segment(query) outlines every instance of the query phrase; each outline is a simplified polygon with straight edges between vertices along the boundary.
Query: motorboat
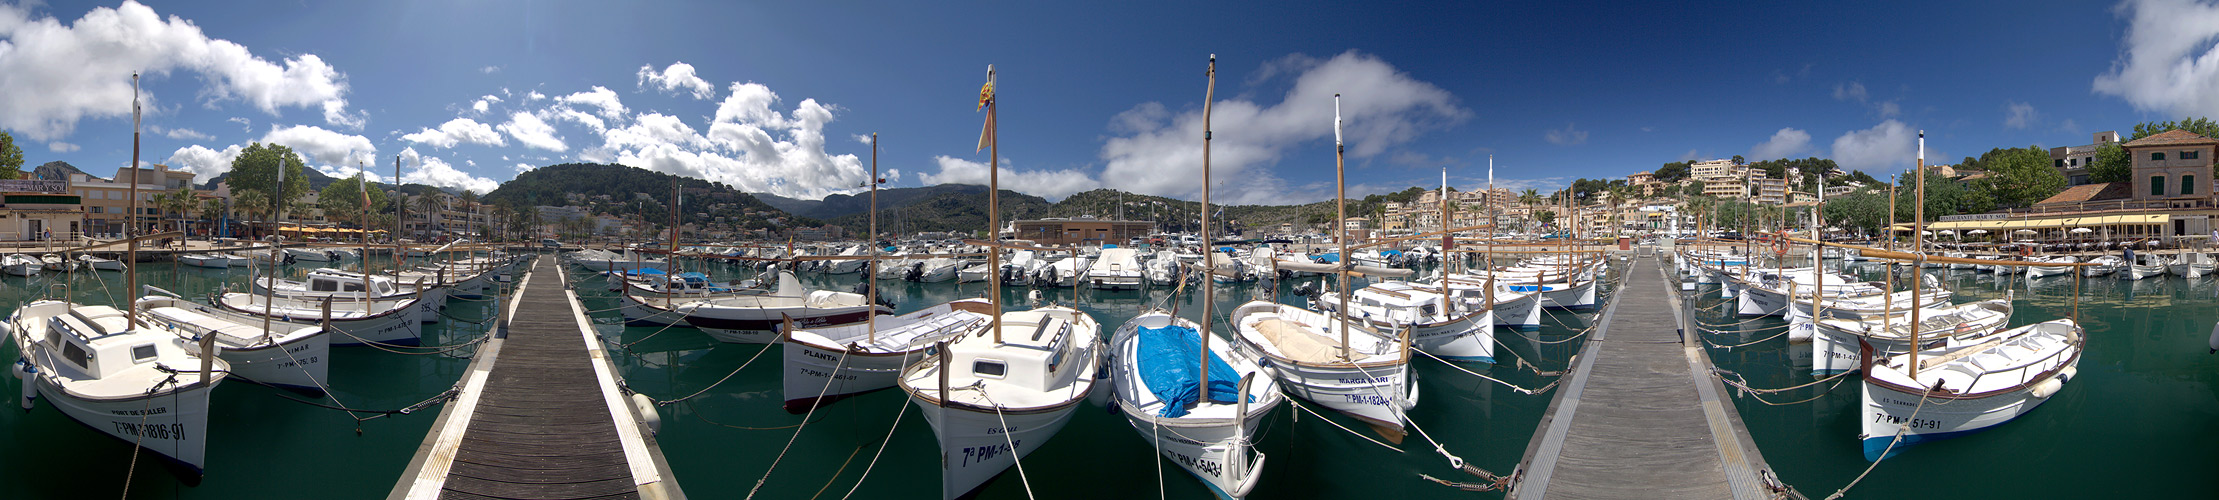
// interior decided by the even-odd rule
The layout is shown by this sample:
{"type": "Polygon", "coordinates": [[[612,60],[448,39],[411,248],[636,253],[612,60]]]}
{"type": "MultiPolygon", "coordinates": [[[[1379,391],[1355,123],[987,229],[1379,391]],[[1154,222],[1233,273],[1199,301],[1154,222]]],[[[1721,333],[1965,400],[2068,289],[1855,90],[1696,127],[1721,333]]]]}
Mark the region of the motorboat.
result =
{"type": "MultiPolygon", "coordinates": [[[[1409,331],[1411,343],[1420,350],[1452,361],[1494,363],[1494,345],[1492,309],[1471,312],[1456,309],[1440,288],[1422,288],[1403,281],[1383,281],[1351,292],[1347,300],[1349,311],[1341,316],[1381,331],[1409,331]]],[[[1337,292],[1325,292],[1314,302],[1322,311],[1335,312],[1342,301],[1337,292]]]]}
{"type": "Polygon", "coordinates": [[[231,267],[230,263],[232,258],[214,253],[188,253],[176,256],[176,261],[187,266],[215,269],[227,269],[231,267]]]}
{"type": "Polygon", "coordinates": [[[103,258],[87,253],[78,253],[75,258],[88,267],[95,270],[118,271],[124,271],[126,266],[119,260],[103,258]]]}
{"type": "Polygon", "coordinates": [[[1143,267],[1138,259],[1138,252],[1135,248],[1104,248],[1097,260],[1088,268],[1084,279],[1091,288],[1103,290],[1138,290],[1143,282],[1143,267]]]}
{"type": "Polygon", "coordinates": [[[784,365],[784,408],[791,413],[800,413],[849,397],[894,386],[904,368],[923,359],[929,348],[956,335],[975,332],[987,326],[993,315],[993,305],[984,299],[972,298],[948,302],[898,316],[883,316],[867,322],[836,326],[794,330],[782,336],[784,365]]]}
{"type": "Polygon", "coordinates": [[[776,341],[790,319],[793,328],[815,328],[864,322],[870,314],[886,315],[894,312],[890,306],[868,303],[868,298],[862,294],[808,289],[789,271],[780,270],[777,275],[777,286],[772,293],[696,299],[667,299],[660,296],[625,294],[626,307],[638,307],[643,316],[661,315],[661,311],[670,311],[682,316],[686,325],[696,328],[722,342],[768,344],[776,341]]]}
{"type": "Polygon", "coordinates": [[[1868,460],[1877,461],[1900,453],[1911,446],[1988,429],[2024,415],[2056,395],[2076,374],[2084,343],[2083,329],[2069,318],[2026,325],[1943,347],[1923,350],[1919,353],[1885,357],[1872,356],[1863,368],[1859,440],[1868,460]]]}
{"type": "Polygon", "coordinates": [[[36,300],[20,306],[8,317],[7,328],[21,353],[13,372],[22,381],[26,411],[39,399],[85,427],[152,452],[184,468],[186,484],[198,484],[205,466],[210,392],[228,378],[232,367],[225,360],[208,357],[200,346],[189,343],[188,337],[151,324],[134,328],[126,312],[109,306],[83,305],[57,300],[36,300]]]}
{"type": "Polygon", "coordinates": [[[1289,394],[1362,420],[1391,442],[1399,443],[1404,435],[1405,412],[1415,406],[1419,394],[1410,376],[1407,337],[1343,321],[1334,315],[1267,301],[1253,301],[1236,308],[1230,317],[1238,332],[1238,347],[1248,356],[1258,360],[1289,394]]]}
{"type": "Polygon", "coordinates": [[[263,322],[258,318],[192,302],[157,288],[146,287],[157,294],[139,298],[134,305],[145,320],[193,341],[205,335],[213,335],[218,357],[229,364],[231,374],[259,383],[321,396],[329,385],[330,338],[320,326],[280,322],[263,322]]]}
{"type": "Polygon", "coordinates": [[[12,275],[29,277],[36,275],[43,271],[44,265],[40,259],[26,254],[9,254],[0,258],[0,270],[12,275]]]}
{"type": "Polygon", "coordinates": [[[1224,498],[1242,498],[1251,493],[1261,477],[1266,456],[1253,445],[1265,421],[1285,399],[1276,382],[1256,359],[1213,335],[1207,344],[1208,366],[1203,370],[1203,334],[1196,323],[1158,309],[1141,313],[1119,328],[1108,342],[1106,362],[1101,369],[1109,372],[1113,387],[1113,411],[1124,416],[1142,439],[1150,441],[1163,459],[1187,471],[1224,498]]]}
{"type": "Polygon", "coordinates": [[[941,476],[943,499],[963,498],[1054,437],[1095,389],[1100,328],[1087,313],[1064,307],[1047,307],[1034,310],[1002,313],[999,336],[987,329],[954,337],[938,349],[939,354],[907,367],[897,382],[932,427],[941,451],[941,476]]]}

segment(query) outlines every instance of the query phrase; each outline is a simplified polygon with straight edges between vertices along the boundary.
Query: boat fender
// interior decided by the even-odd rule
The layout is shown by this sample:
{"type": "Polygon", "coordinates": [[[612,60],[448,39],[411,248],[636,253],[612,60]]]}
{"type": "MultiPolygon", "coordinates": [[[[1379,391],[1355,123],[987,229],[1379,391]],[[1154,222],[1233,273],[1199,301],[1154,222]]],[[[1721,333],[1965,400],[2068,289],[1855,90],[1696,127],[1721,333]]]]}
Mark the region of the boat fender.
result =
{"type": "Polygon", "coordinates": [[[2057,380],[2065,381],[2068,382],[2077,375],[2077,366],[2069,366],[2060,370],[2057,380]]]}
{"type": "Polygon", "coordinates": [[[2215,323],[2211,336],[2208,343],[2212,353],[2219,353],[2219,323],[2215,323]]]}
{"type": "Polygon", "coordinates": [[[21,388],[21,407],[26,411],[33,409],[33,401],[38,395],[36,385],[31,379],[36,370],[26,359],[20,358],[12,367],[15,377],[19,379],[21,388]]]}
{"type": "Polygon", "coordinates": [[[2031,390],[2031,395],[2036,398],[2047,398],[2056,393],[2062,387],[2063,381],[2062,373],[2061,376],[2052,378],[2036,384],[2031,390]]]}
{"type": "Polygon", "coordinates": [[[630,398],[643,422],[652,433],[658,434],[662,420],[656,408],[653,398],[641,393],[633,393],[630,398]]]}

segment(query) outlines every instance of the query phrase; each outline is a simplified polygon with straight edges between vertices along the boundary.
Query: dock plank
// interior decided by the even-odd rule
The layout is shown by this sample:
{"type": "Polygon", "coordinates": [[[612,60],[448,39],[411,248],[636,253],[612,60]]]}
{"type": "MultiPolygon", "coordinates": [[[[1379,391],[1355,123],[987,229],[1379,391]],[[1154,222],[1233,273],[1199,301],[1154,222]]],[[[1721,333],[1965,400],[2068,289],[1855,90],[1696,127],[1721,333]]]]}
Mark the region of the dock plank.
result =
{"type": "Polygon", "coordinates": [[[1603,322],[1583,350],[1581,363],[1556,395],[1528,449],[1522,470],[1525,476],[1511,496],[1522,499],[1559,498],[1604,499],[1745,499],[1770,497],[1761,484],[1744,476],[1764,467],[1753,446],[1743,449],[1747,431],[1734,419],[1705,408],[1719,403],[1709,388],[1708,360],[1697,346],[1686,345],[1678,329],[1682,322],[1675,308],[1676,287],[1663,278],[1661,268],[1650,258],[1635,259],[1599,321],[1603,322]],[[1714,428],[1731,429],[1732,435],[1716,435],[1714,428]],[[1726,420],[1714,427],[1712,419],[1726,420]]]}
{"type": "MultiPolygon", "coordinates": [[[[582,342],[572,306],[558,279],[531,281],[516,296],[516,310],[480,398],[480,411],[473,412],[442,488],[441,498],[562,499],[640,497],[610,409],[604,401],[586,344],[582,342]]],[[[552,278],[562,271],[555,259],[538,259],[531,273],[552,278]]]]}

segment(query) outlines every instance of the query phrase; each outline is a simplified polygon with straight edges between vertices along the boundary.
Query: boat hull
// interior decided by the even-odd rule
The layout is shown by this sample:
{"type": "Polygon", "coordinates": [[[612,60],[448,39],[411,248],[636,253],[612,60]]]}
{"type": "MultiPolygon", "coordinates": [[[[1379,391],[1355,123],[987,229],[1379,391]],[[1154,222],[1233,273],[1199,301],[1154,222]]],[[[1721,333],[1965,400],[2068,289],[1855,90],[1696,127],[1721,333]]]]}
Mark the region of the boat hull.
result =
{"type": "Polygon", "coordinates": [[[94,430],[152,452],[188,471],[187,484],[197,484],[205,468],[205,452],[209,414],[208,407],[210,389],[217,384],[200,385],[196,375],[183,387],[157,395],[115,399],[86,399],[73,397],[42,375],[36,379],[40,398],[68,417],[94,430]]]}

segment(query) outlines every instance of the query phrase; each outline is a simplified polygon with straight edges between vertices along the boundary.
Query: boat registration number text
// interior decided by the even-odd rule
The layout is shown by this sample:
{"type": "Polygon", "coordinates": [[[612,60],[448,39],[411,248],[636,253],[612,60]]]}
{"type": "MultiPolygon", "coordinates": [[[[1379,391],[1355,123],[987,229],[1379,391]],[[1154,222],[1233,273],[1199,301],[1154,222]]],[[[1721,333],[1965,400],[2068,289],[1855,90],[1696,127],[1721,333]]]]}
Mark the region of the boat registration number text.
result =
{"type": "Polygon", "coordinates": [[[167,439],[184,440],[186,436],[183,425],[179,423],[165,424],[143,424],[127,422],[112,422],[118,435],[126,435],[152,439],[167,439]]]}
{"type": "MultiPolygon", "coordinates": [[[[1939,429],[1941,423],[1939,420],[1919,418],[1909,419],[1908,429],[1939,429]]],[[[1874,423],[1904,424],[1906,419],[1902,417],[1886,414],[1874,414],[1874,423]]]]}
{"type": "MultiPolygon", "coordinates": [[[[966,466],[973,464],[981,463],[999,456],[1009,454],[1013,452],[1015,445],[1020,444],[1021,440],[1008,443],[963,448],[964,460],[961,465],[966,466]]],[[[1000,429],[992,429],[991,434],[1000,434],[1000,429]]]]}

